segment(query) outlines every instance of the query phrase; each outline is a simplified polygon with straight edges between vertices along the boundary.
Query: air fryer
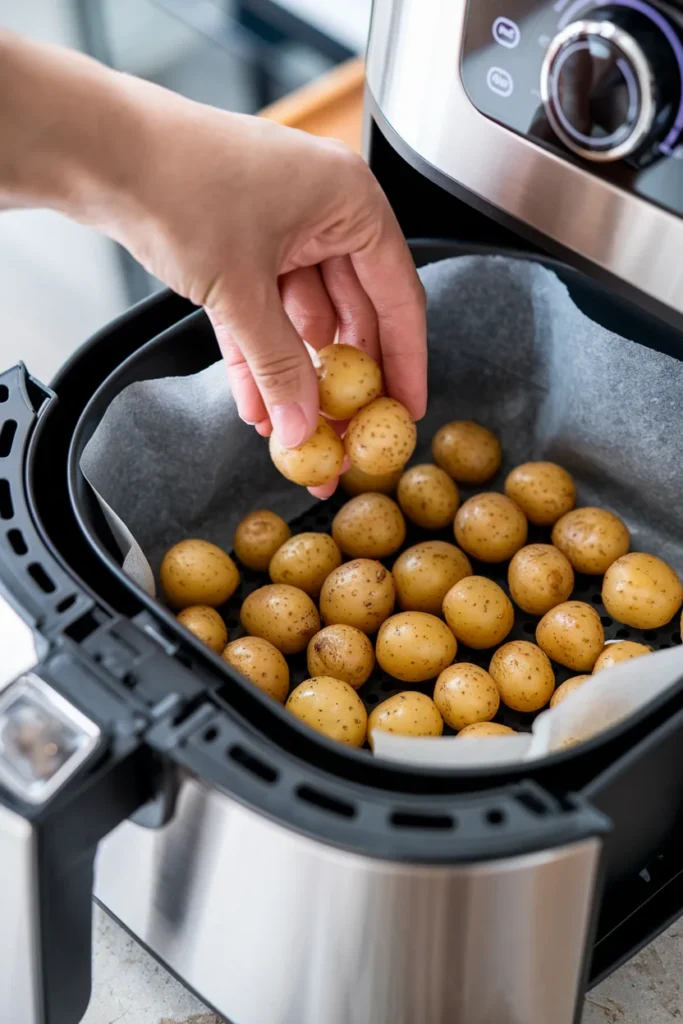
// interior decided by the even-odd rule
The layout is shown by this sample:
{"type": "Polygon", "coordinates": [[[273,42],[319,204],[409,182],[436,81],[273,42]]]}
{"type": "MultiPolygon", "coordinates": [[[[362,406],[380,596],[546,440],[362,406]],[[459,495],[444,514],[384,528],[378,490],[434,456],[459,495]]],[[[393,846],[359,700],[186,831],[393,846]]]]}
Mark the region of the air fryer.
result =
{"type": "MultiPolygon", "coordinates": [[[[32,1024],[77,1024],[90,992],[91,894],[182,981],[232,1024],[485,1024],[567,1024],[580,1019],[582,995],[683,912],[683,683],[600,737],[532,764],[449,770],[394,764],[334,745],[301,725],[178,627],[172,615],[124,576],[118,550],[79,468],[80,454],[112,399],[133,380],[195,373],[219,357],[206,315],[166,291],[134,307],[81,348],[47,389],[16,366],[0,378],[0,612],[10,654],[0,689],[0,859],[4,868],[0,939],[2,1017],[32,1024]]],[[[637,192],[638,173],[619,173],[623,159],[592,162],[545,129],[525,134],[494,109],[479,110],[467,86],[467,61],[494,43],[503,83],[506,57],[533,37],[543,59],[538,41],[552,6],[519,0],[520,15],[493,2],[425,6],[417,0],[376,0],[368,59],[367,152],[407,234],[417,265],[454,255],[503,251],[539,260],[559,275],[582,310],[618,334],[681,358],[680,313],[667,262],[652,252],[645,273],[637,275],[637,240],[654,237],[667,253],[681,229],[676,211],[637,192]],[[552,221],[539,226],[543,198],[532,182],[549,168],[569,183],[553,200],[552,221]],[[569,204],[592,184],[592,226],[577,224],[569,204]],[[499,43],[500,18],[521,30],[515,47],[499,43]],[[631,218],[643,225],[629,248],[631,218]]],[[[325,528],[337,506],[335,499],[314,507],[301,524],[325,528]]],[[[657,634],[655,645],[674,643],[674,626],[657,634]]],[[[602,22],[620,5],[595,4],[602,22]]],[[[650,130],[665,131],[664,116],[650,130]]]]}

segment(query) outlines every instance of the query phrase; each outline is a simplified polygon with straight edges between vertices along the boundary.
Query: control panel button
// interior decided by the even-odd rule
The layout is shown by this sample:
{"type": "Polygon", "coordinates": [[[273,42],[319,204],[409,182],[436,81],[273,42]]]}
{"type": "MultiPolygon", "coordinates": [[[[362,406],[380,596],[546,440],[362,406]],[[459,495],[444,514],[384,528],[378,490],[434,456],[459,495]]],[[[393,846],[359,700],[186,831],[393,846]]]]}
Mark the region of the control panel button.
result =
{"type": "Polygon", "coordinates": [[[514,83],[512,77],[508,71],[499,67],[491,67],[487,73],[487,85],[491,91],[502,97],[508,97],[513,93],[514,83]]]}
{"type": "Polygon", "coordinates": [[[493,23],[492,32],[494,40],[501,45],[506,48],[512,49],[518,46],[521,36],[519,27],[514,21],[506,17],[501,16],[496,18],[493,23]]]}

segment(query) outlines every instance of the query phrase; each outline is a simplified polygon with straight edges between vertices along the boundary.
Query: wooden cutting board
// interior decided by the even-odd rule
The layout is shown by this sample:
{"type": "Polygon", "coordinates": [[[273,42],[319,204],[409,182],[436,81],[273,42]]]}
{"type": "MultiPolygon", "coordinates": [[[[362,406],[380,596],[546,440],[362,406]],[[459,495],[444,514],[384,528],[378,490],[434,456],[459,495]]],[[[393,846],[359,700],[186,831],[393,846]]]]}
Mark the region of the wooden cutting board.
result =
{"type": "Polygon", "coordinates": [[[364,61],[359,58],[343,63],[311,83],[292,93],[263,110],[260,115],[285,125],[307,131],[315,135],[340,139],[359,153],[361,149],[362,113],[364,77],[364,61]]]}

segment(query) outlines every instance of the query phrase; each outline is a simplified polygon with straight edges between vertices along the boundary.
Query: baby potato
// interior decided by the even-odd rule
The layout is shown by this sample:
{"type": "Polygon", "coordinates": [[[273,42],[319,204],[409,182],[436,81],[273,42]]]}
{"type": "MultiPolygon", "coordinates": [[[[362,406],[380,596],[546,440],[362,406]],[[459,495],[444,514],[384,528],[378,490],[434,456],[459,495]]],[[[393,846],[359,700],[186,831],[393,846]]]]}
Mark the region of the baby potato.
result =
{"type": "Polygon", "coordinates": [[[596,661],[593,670],[593,674],[617,664],[638,658],[653,652],[648,645],[626,640],[606,644],[603,650],[596,661]]]}
{"type": "Polygon", "coordinates": [[[274,554],[269,564],[269,574],[273,583],[288,584],[299,588],[313,598],[317,598],[324,582],[330,572],[342,564],[342,556],[336,543],[328,534],[312,532],[307,532],[290,537],[274,554]]]}
{"type": "Polygon", "coordinates": [[[677,573],[663,560],[653,555],[634,552],[623,556],[611,564],[604,577],[602,591],[602,599],[608,614],[618,621],[635,628],[647,630],[658,628],[668,623],[680,608],[683,601],[683,587],[677,573]]]}
{"type": "Polygon", "coordinates": [[[459,642],[473,649],[485,649],[501,643],[512,629],[514,622],[514,609],[509,599],[500,586],[486,577],[476,576],[468,576],[456,583],[445,596],[443,604],[443,612],[447,623],[459,642]]]}
{"type": "Polygon", "coordinates": [[[612,563],[628,552],[630,541],[628,528],[618,516],[604,509],[592,507],[584,507],[568,512],[555,523],[552,533],[552,543],[568,558],[575,571],[590,575],[603,575],[612,563]]]}
{"type": "Polygon", "coordinates": [[[362,702],[354,690],[344,681],[326,676],[319,676],[307,680],[295,687],[286,702],[286,708],[299,719],[317,731],[338,742],[355,747],[361,747],[365,741],[367,724],[367,713],[362,702]]]}
{"type": "Polygon", "coordinates": [[[344,448],[353,466],[373,475],[390,473],[402,468],[410,458],[416,446],[416,426],[406,408],[393,399],[381,396],[363,408],[351,419],[344,438],[344,448]]]}
{"type": "Polygon", "coordinates": [[[287,523],[277,514],[268,510],[257,510],[244,517],[238,525],[234,536],[233,545],[236,556],[242,564],[256,571],[267,571],[272,556],[291,536],[291,530],[287,523]]]}
{"type": "Polygon", "coordinates": [[[535,712],[544,707],[550,699],[555,688],[555,676],[547,655],[536,645],[527,641],[514,641],[505,644],[494,653],[489,666],[489,673],[495,682],[503,703],[514,710],[522,712],[535,712]]]}
{"type": "Polygon", "coordinates": [[[392,554],[400,547],[405,539],[406,531],[405,520],[397,504],[387,495],[376,493],[366,493],[354,497],[344,505],[334,517],[332,525],[332,534],[335,542],[344,553],[353,558],[382,558],[392,554]]]}
{"type": "Polygon", "coordinates": [[[222,617],[214,608],[204,605],[196,605],[185,608],[176,616],[177,620],[197,638],[218,654],[222,652],[228,640],[228,633],[222,617]]]}
{"type": "Polygon", "coordinates": [[[360,494],[369,492],[391,494],[395,491],[403,470],[400,468],[391,472],[378,475],[371,475],[356,467],[352,467],[340,476],[340,483],[344,491],[352,497],[360,494]]]}
{"type": "Polygon", "coordinates": [[[552,696],[550,702],[550,708],[554,708],[573,692],[581,686],[588,680],[593,677],[588,674],[583,674],[570,677],[557,687],[552,696]]]}
{"type": "Polygon", "coordinates": [[[499,440],[490,430],[471,421],[452,421],[439,429],[433,438],[431,452],[435,462],[455,481],[462,484],[479,485],[486,483],[497,473],[502,461],[502,454],[499,440]]]}
{"type": "Polygon", "coordinates": [[[320,630],[320,618],[317,609],[310,597],[300,589],[286,584],[269,584],[254,591],[246,597],[241,607],[240,620],[247,634],[267,640],[285,655],[295,654],[305,649],[309,641],[320,630]]]}
{"type": "Polygon", "coordinates": [[[519,507],[504,495],[494,492],[488,492],[472,496],[461,506],[456,515],[454,523],[455,538],[459,546],[468,554],[486,563],[496,563],[508,560],[526,543],[528,528],[527,520],[519,507]]]}
{"type": "Polygon", "coordinates": [[[519,506],[530,522],[542,526],[552,525],[562,516],[574,508],[576,500],[576,488],[572,476],[560,466],[554,463],[541,461],[522,464],[511,471],[505,482],[505,494],[519,506]]]}
{"type": "Polygon", "coordinates": [[[225,648],[222,654],[223,659],[257,687],[280,703],[284,703],[288,693],[290,680],[289,667],[281,652],[268,641],[256,636],[246,636],[233,641],[225,648]]]}
{"type": "Polygon", "coordinates": [[[578,672],[590,672],[604,646],[604,632],[600,617],[593,606],[581,601],[568,601],[554,607],[543,616],[536,629],[536,640],[540,648],[554,661],[578,672]]]}
{"type": "Polygon", "coordinates": [[[445,722],[454,729],[460,730],[473,723],[490,721],[497,713],[500,703],[500,695],[495,682],[489,673],[477,665],[465,663],[456,663],[444,669],[436,680],[433,699],[445,722]]]}
{"type": "Polygon", "coordinates": [[[395,589],[392,574],[377,561],[365,559],[357,559],[340,566],[330,574],[323,585],[320,596],[320,608],[323,620],[326,625],[342,624],[352,626],[367,634],[375,633],[382,623],[393,612],[395,600],[395,589]]]}
{"type": "Polygon", "coordinates": [[[398,484],[397,497],[402,511],[411,522],[425,529],[436,530],[445,528],[451,524],[459,504],[459,492],[451,478],[439,467],[429,464],[424,464],[411,467],[402,476],[398,484]]]}
{"type": "Polygon", "coordinates": [[[380,628],[376,644],[376,657],[381,668],[391,676],[404,682],[417,683],[433,678],[454,661],[457,647],[455,636],[440,618],[423,612],[409,611],[399,613],[387,619],[380,628]]]}
{"type": "Polygon", "coordinates": [[[441,736],[443,731],[443,720],[434,702],[426,695],[417,691],[404,691],[389,698],[375,707],[370,714],[368,721],[368,739],[372,748],[373,744],[372,732],[378,730],[393,733],[399,735],[416,737],[423,736],[441,736]]]}
{"type": "Polygon", "coordinates": [[[510,735],[515,735],[515,730],[505,725],[494,722],[477,722],[466,726],[458,732],[458,738],[471,738],[510,735]]]}
{"type": "Polygon", "coordinates": [[[574,587],[574,572],[568,559],[554,545],[542,544],[532,544],[522,548],[513,556],[508,569],[508,583],[512,599],[522,610],[532,615],[542,616],[553,607],[568,600],[574,587]]]}
{"type": "Polygon", "coordinates": [[[363,407],[367,405],[381,394],[383,387],[382,373],[377,363],[365,352],[357,347],[344,344],[332,344],[320,350],[317,354],[317,369],[320,404],[321,411],[333,420],[349,420],[363,407]]]}
{"type": "Polygon", "coordinates": [[[472,567],[465,554],[453,545],[443,541],[434,540],[420,543],[409,548],[401,554],[395,562],[392,569],[399,607],[403,610],[416,610],[440,616],[445,596],[451,588],[464,577],[472,575],[472,567]]]}
{"type": "Polygon", "coordinates": [[[325,627],[312,638],[307,648],[307,667],[311,676],[329,676],[340,679],[347,683],[354,689],[358,689],[371,676],[375,663],[375,656],[371,641],[364,633],[352,626],[341,624],[336,624],[325,627]]]}
{"type": "Polygon", "coordinates": [[[312,437],[303,445],[293,448],[285,448],[277,439],[275,433],[271,434],[269,444],[271,459],[281,474],[291,481],[305,487],[319,486],[328,482],[338,475],[344,459],[344,450],[341,440],[329,422],[319,416],[318,424],[312,437]]]}
{"type": "Polygon", "coordinates": [[[160,582],[163,593],[170,606],[179,609],[197,605],[220,606],[228,600],[238,587],[240,580],[239,571],[230,556],[217,546],[201,539],[188,539],[175,544],[165,555],[160,568],[160,582]]]}

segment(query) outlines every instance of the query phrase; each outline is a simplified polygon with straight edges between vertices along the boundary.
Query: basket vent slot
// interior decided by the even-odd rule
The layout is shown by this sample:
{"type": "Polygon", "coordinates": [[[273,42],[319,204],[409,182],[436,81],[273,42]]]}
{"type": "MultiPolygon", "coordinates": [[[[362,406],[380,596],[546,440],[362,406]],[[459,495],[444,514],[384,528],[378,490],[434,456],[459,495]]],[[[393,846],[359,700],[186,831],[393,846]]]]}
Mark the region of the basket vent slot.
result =
{"type": "Polygon", "coordinates": [[[423,812],[406,812],[396,811],[391,814],[391,824],[397,828],[421,830],[452,830],[458,826],[453,816],[446,814],[423,812]]]}
{"type": "Polygon", "coordinates": [[[17,429],[17,422],[14,420],[6,420],[0,432],[0,458],[6,457],[10,454],[16,433],[17,429]]]}
{"type": "Polygon", "coordinates": [[[349,819],[354,817],[356,813],[356,809],[352,804],[338,799],[311,787],[306,785],[300,785],[297,790],[297,796],[302,800],[318,808],[341,817],[349,819]]]}
{"type": "Polygon", "coordinates": [[[0,403],[3,403],[7,401],[9,397],[9,390],[6,385],[2,384],[0,387],[0,403]]]}
{"type": "Polygon", "coordinates": [[[28,547],[22,533],[19,529],[13,529],[8,532],[7,537],[9,544],[16,555],[21,556],[25,555],[28,551],[28,547]]]}
{"type": "Polygon", "coordinates": [[[8,480],[4,479],[0,479],[0,519],[9,520],[13,518],[14,512],[10,488],[8,480]]]}
{"type": "Polygon", "coordinates": [[[278,777],[278,772],[273,768],[262,761],[239,745],[236,745],[229,748],[228,755],[231,759],[251,774],[265,782],[271,784],[277,781],[278,777]]]}
{"type": "Polygon", "coordinates": [[[56,586],[54,582],[42,566],[38,562],[29,564],[28,572],[33,580],[44,593],[52,593],[56,590],[56,586]]]}

